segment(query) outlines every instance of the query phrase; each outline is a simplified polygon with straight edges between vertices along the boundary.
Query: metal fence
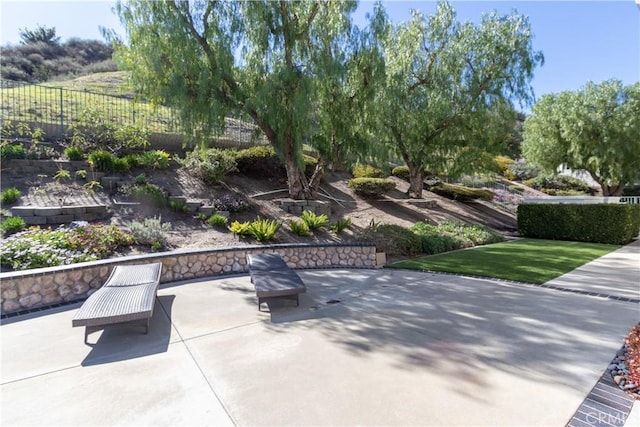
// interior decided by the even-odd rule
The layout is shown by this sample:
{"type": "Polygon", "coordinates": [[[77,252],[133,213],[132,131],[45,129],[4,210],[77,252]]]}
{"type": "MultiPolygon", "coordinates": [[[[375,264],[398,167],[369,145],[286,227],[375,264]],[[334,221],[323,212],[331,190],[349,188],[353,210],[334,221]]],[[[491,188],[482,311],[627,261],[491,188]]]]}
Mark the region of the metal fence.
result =
{"type": "MultiPolygon", "coordinates": [[[[156,106],[125,96],[117,96],[85,90],[76,90],[37,84],[28,84],[0,79],[0,115],[3,127],[6,122],[28,124],[32,129],[39,128],[44,131],[48,139],[61,139],[65,137],[68,127],[81,119],[84,114],[92,113],[115,125],[138,125],[145,128],[158,139],[164,135],[171,140],[183,140],[183,131],[177,111],[163,106],[156,106]]],[[[213,138],[214,145],[244,147],[264,143],[264,137],[256,133],[256,127],[242,120],[230,117],[226,119],[226,129],[224,133],[213,138]]]]}

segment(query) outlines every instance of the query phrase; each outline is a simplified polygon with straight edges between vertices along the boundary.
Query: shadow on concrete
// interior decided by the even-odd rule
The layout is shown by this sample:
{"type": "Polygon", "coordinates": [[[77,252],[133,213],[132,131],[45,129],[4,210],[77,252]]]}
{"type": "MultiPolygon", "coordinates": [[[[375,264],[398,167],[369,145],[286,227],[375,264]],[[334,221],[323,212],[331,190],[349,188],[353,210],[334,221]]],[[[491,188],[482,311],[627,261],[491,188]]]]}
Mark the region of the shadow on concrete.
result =
{"type": "Polygon", "coordinates": [[[495,368],[515,375],[549,383],[590,388],[592,380],[584,375],[584,355],[601,356],[604,361],[610,360],[613,348],[618,348],[626,331],[620,325],[628,321],[631,329],[637,316],[637,304],[619,302],[510,283],[418,272],[388,272],[366,278],[360,284],[352,272],[306,271],[303,278],[308,288],[307,310],[272,313],[272,330],[284,332],[287,323],[321,332],[332,342],[363,358],[371,357],[380,352],[394,353],[399,368],[406,370],[429,369],[451,379],[451,386],[459,393],[482,401],[483,395],[476,392],[486,386],[486,373],[495,368]],[[319,301],[326,302],[312,309],[308,305],[319,301]]]}
{"type": "Polygon", "coordinates": [[[95,344],[91,344],[92,334],[88,340],[92,349],[82,362],[81,366],[89,366],[109,363],[143,357],[166,352],[168,348],[171,336],[171,309],[175,295],[166,295],[157,297],[148,334],[144,334],[144,327],[136,325],[116,325],[106,328],[100,335],[95,344]]]}

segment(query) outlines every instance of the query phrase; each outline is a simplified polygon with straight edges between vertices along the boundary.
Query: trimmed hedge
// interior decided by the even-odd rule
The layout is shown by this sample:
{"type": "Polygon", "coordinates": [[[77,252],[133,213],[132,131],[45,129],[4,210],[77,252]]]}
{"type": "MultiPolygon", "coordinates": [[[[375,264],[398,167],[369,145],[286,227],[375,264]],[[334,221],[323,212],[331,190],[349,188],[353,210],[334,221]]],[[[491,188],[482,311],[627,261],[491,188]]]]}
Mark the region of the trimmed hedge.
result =
{"type": "Polygon", "coordinates": [[[376,226],[367,228],[360,234],[359,238],[366,241],[375,243],[377,251],[385,252],[389,257],[410,256],[418,254],[422,252],[422,238],[416,234],[411,230],[396,224],[382,224],[376,226]]]}
{"type": "Polygon", "coordinates": [[[624,204],[521,204],[518,208],[518,231],[521,236],[535,238],[589,242],[613,244],[625,244],[629,242],[640,233],[640,205],[624,204]]]}
{"type": "Polygon", "coordinates": [[[362,164],[355,164],[352,169],[352,174],[354,178],[381,178],[385,177],[384,172],[380,169],[370,165],[362,164]]]}
{"type": "Polygon", "coordinates": [[[479,199],[489,201],[493,200],[495,194],[491,191],[486,189],[479,189],[444,183],[440,183],[428,189],[429,191],[450,199],[464,202],[479,199]]]}
{"type": "MultiPolygon", "coordinates": [[[[287,174],[285,166],[278,157],[272,146],[259,146],[237,151],[234,154],[238,172],[247,176],[261,178],[286,178],[287,174]]],[[[314,157],[307,155],[303,155],[305,166],[305,175],[311,176],[318,162],[314,157]]]]}
{"type": "Polygon", "coordinates": [[[355,193],[367,198],[374,198],[382,196],[383,194],[395,189],[396,185],[394,181],[382,178],[355,178],[350,180],[348,184],[349,188],[353,189],[355,193]]]}

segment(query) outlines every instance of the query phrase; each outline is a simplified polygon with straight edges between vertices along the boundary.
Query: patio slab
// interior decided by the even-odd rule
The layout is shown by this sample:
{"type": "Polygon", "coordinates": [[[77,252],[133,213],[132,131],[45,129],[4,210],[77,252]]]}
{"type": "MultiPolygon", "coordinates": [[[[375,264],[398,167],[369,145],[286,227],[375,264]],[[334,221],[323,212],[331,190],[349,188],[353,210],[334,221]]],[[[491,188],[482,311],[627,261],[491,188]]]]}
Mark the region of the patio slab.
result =
{"type": "MultiPolygon", "coordinates": [[[[0,425],[565,425],[603,373],[628,331],[639,319],[639,306],[635,303],[493,280],[396,270],[304,270],[298,272],[308,288],[297,308],[292,301],[269,301],[269,311],[258,312],[257,301],[248,275],[176,283],[161,287],[148,336],[135,327],[116,327],[89,335],[93,346],[83,345],[83,329],[70,327],[77,305],[3,321],[0,331],[2,340],[0,425]]],[[[610,281],[629,290],[640,273],[640,258],[636,253],[614,269],[628,278],[610,281]]],[[[573,286],[584,286],[583,279],[570,273],[563,278],[573,286]]]]}

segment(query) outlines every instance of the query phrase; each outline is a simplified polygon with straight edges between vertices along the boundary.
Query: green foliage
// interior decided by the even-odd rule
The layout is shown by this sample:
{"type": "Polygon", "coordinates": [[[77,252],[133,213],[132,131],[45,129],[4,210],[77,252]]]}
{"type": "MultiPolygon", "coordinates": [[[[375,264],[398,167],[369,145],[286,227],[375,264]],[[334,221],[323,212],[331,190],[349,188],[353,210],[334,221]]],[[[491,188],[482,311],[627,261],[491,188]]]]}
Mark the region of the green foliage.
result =
{"type": "Polygon", "coordinates": [[[519,181],[523,181],[535,178],[540,174],[539,168],[523,159],[521,159],[509,166],[509,173],[513,176],[513,180],[519,181]]]}
{"type": "Polygon", "coordinates": [[[2,191],[0,195],[0,199],[2,203],[2,205],[15,203],[21,196],[22,195],[20,191],[18,189],[14,187],[10,187],[2,191]]]}
{"type": "Polygon", "coordinates": [[[135,180],[136,184],[141,185],[143,185],[147,183],[148,182],[147,179],[146,175],[143,173],[136,175],[135,180]]]}
{"type": "Polygon", "coordinates": [[[137,244],[149,246],[154,248],[155,251],[166,247],[166,232],[170,231],[172,227],[170,223],[162,223],[161,217],[145,218],[142,222],[135,221],[130,224],[129,228],[131,233],[134,237],[137,244]]]}
{"type": "Polygon", "coordinates": [[[334,233],[339,234],[342,232],[352,224],[352,221],[350,217],[340,219],[333,224],[331,225],[331,229],[334,233]]]}
{"type": "Polygon", "coordinates": [[[640,82],[625,86],[618,80],[611,80],[596,84],[589,82],[585,87],[577,91],[565,91],[558,94],[549,94],[542,96],[532,109],[532,113],[525,121],[522,149],[525,158],[549,172],[555,172],[560,165],[565,165],[572,170],[585,170],[601,185],[604,196],[620,195],[625,185],[640,179],[640,116],[640,82]]]}
{"type": "Polygon", "coordinates": [[[496,156],[494,160],[501,174],[507,179],[512,181],[516,179],[516,175],[512,172],[511,167],[515,162],[514,160],[508,157],[504,156],[496,156]]]}
{"type": "Polygon", "coordinates": [[[100,149],[92,152],[88,155],[88,162],[92,168],[93,168],[97,171],[108,173],[115,172],[125,172],[130,168],[126,159],[118,157],[112,153],[105,150],[100,149]]]}
{"type": "Polygon", "coordinates": [[[239,173],[249,177],[270,178],[280,178],[286,175],[285,167],[277,156],[273,147],[267,146],[257,146],[235,152],[235,158],[239,173]]]}
{"type": "Polygon", "coordinates": [[[2,160],[19,159],[23,159],[27,157],[27,153],[23,145],[18,143],[16,144],[12,144],[6,141],[2,141],[0,144],[0,156],[2,160]]]}
{"type": "Polygon", "coordinates": [[[30,30],[27,28],[23,29],[19,29],[19,34],[21,41],[21,45],[28,45],[32,44],[43,43],[47,45],[57,46],[60,41],[60,37],[56,35],[56,27],[47,27],[39,25],[34,30],[30,30]]]}
{"type": "Polygon", "coordinates": [[[359,164],[354,165],[352,169],[352,174],[354,178],[384,178],[385,176],[382,170],[370,165],[357,163],[359,164]]]}
{"type": "Polygon", "coordinates": [[[75,146],[71,146],[64,149],[64,155],[70,160],[75,161],[82,160],[84,157],[84,151],[79,147],[75,146]]]}
{"type": "MultiPolygon", "coordinates": [[[[303,144],[339,140],[346,134],[337,126],[328,126],[338,114],[323,114],[326,105],[331,105],[330,88],[345,89],[345,94],[339,98],[346,103],[358,89],[349,86],[348,62],[364,62],[363,36],[351,27],[350,15],[356,8],[355,2],[202,2],[186,3],[134,1],[115,6],[125,29],[127,43],[119,43],[115,56],[124,68],[132,69],[131,79],[147,98],[160,104],[167,103],[180,109],[182,122],[194,141],[201,141],[213,132],[223,130],[225,116],[231,111],[251,117],[286,164],[290,196],[297,199],[310,195],[321,174],[310,180],[304,178],[303,144]],[[349,49],[342,49],[346,43],[354,43],[349,49]],[[328,95],[321,99],[319,90],[328,95]],[[206,25],[202,25],[202,18],[206,16],[206,25]]],[[[358,116],[352,107],[343,123],[358,116]]]]}
{"type": "Polygon", "coordinates": [[[305,221],[301,220],[291,219],[289,222],[289,226],[292,232],[300,236],[307,236],[310,234],[310,230],[309,226],[305,221]]]}
{"type": "Polygon", "coordinates": [[[563,175],[540,175],[535,178],[525,181],[525,185],[543,192],[550,195],[568,195],[585,194],[590,192],[590,189],[586,182],[574,177],[563,175]]]}
{"type": "Polygon", "coordinates": [[[325,227],[329,224],[329,217],[325,214],[317,215],[314,211],[304,210],[301,215],[300,219],[307,225],[310,230],[316,230],[325,227]]]}
{"type": "Polygon", "coordinates": [[[33,227],[4,239],[1,244],[0,263],[4,266],[17,270],[64,265],[94,260],[107,257],[120,248],[132,245],[134,241],[132,236],[112,225],[91,225],[84,227],[77,227],[73,229],[60,228],[56,230],[44,229],[33,227]]]}
{"type": "Polygon", "coordinates": [[[425,168],[439,175],[455,176],[486,169],[493,163],[493,156],[501,152],[511,137],[516,116],[510,101],[516,99],[526,105],[534,99],[530,84],[535,67],[543,61],[543,54],[532,49],[533,34],[527,17],[514,13],[502,17],[495,12],[484,16],[479,24],[459,22],[451,5],[444,1],[438,3],[436,13],[427,16],[415,12],[410,21],[386,27],[380,38],[385,62],[385,83],[377,90],[376,103],[380,137],[396,155],[404,160],[412,172],[410,194],[421,198],[425,168]]]}
{"type": "Polygon", "coordinates": [[[149,183],[142,185],[131,186],[125,189],[125,194],[128,193],[132,200],[140,203],[158,207],[162,207],[167,205],[168,198],[165,191],[157,185],[149,183]]]}
{"type": "Polygon", "coordinates": [[[67,181],[71,179],[71,175],[69,171],[65,169],[61,168],[59,168],[57,172],[54,174],[53,179],[58,182],[63,181],[67,181]]]}
{"type": "Polygon", "coordinates": [[[383,178],[356,178],[349,180],[348,187],[353,189],[355,193],[367,198],[378,198],[394,189],[396,186],[395,182],[391,180],[383,178]]]}
{"type": "Polygon", "coordinates": [[[495,194],[491,191],[486,189],[481,189],[471,188],[453,184],[439,183],[428,190],[430,191],[447,198],[463,202],[473,201],[478,199],[488,201],[493,200],[495,194]]]}
{"type": "Polygon", "coordinates": [[[409,229],[421,237],[422,245],[422,252],[429,254],[436,254],[453,250],[481,245],[496,243],[505,240],[500,234],[487,227],[476,225],[472,225],[455,222],[444,222],[438,225],[433,225],[422,222],[418,222],[409,229]]]}
{"type": "Polygon", "coordinates": [[[247,221],[241,223],[236,220],[231,223],[227,228],[235,235],[241,237],[245,237],[251,234],[251,223],[247,221]]]}
{"type": "Polygon", "coordinates": [[[422,243],[420,237],[410,230],[399,225],[393,224],[379,224],[364,230],[360,236],[362,240],[375,243],[377,251],[385,252],[389,257],[402,256],[411,256],[422,252],[422,243]]]}
{"type": "Polygon", "coordinates": [[[399,166],[392,169],[392,175],[401,179],[408,181],[410,176],[409,167],[405,165],[401,166],[399,166]]]}
{"type": "Polygon", "coordinates": [[[153,150],[147,151],[137,155],[138,161],[138,166],[148,169],[165,169],[169,168],[171,157],[166,151],[162,150],[153,150]]]}
{"type": "Polygon", "coordinates": [[[89,194],[94,192],[96,188],[102,188],[102,186],[99,181],[93,180],[84,184],[83,186],[89,194]]]}
{"type": "Polygon", "coordinates": [[[218,214],[213,214],[207,220],[210,225],[216,227],[225,227],[228,221],[228,218],[222,215],[218,214]]]}
{"type": "Polygon", "coordinates": [[[184,201],[178,200],[172,200],[170,201],[169,202],[169,206],[173,211],[183,213],[187,213],[190,211],[188,206],[186,205],[184,201]]]}
{"type": "Polygon", "coordinates": [[[4,235],[8,235],[17,233],[24,230],[26,228],[26,224],[23,218],[16,216],[12,216],[4,219],[0,222],[0,229],[4,235]]]}
{"type": "Polygon", "coordinates": [[[224,176],[228,173],[236,170],[236,162],[233,155],[227,150],[215,149],[197,149],[186,154],[185,159],[176,159],[177,162],[191,175],[199,179],[208,184],[216,184],[221,181],[224,176]]]}
{"type": "Polygon", "coordinates": [[[623,204],[522,204],[518,208],[518,231],[520,235],[535,238],[618,244],[626,244],[640,233],[640,205],[623,204]]]}
{"type": "Polygon", "coordinates": [[[254,236],[258,241],[263,242],[272,240],[275,235],[280,228],[282,224],[281,222],[274,220],[263,219],[259,217],[252,222],[251,221],[250,230],[250,234],[254,236]]]}

